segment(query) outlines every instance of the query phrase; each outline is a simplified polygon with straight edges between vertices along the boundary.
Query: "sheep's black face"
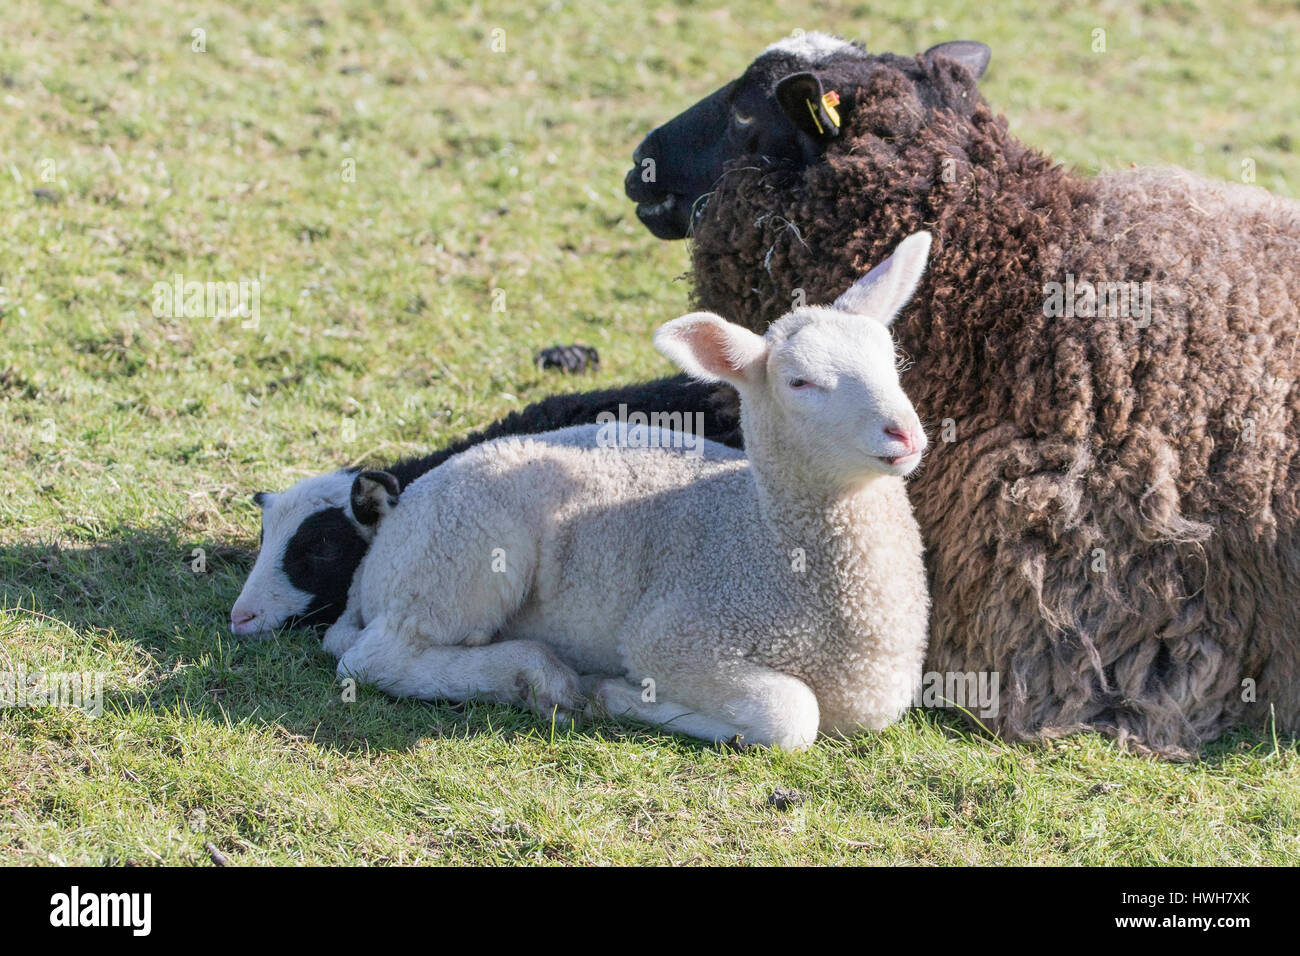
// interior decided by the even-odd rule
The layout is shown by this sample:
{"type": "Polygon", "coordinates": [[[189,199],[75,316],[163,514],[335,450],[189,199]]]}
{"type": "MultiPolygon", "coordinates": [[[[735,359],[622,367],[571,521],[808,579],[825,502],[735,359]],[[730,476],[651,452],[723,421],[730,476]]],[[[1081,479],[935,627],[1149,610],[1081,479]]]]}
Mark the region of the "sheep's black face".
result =
{"type": "MultiPolygon", "coordinates": [[[[637,204],[637,217],[659,239],[680,239],[690,235],[694,221],[703,211],[708,195],[730,166],[746,160],[801,169],[820,160],[827,147],[837,139],[853,106],[856,92],[878,68],[902,69],[919,87],[927,78],[916,58],[868,54],[859,46],[815,32],[774,44],[751,64],[744,74],[650,133],[633,153],[634,168],[625,176],[625,194],[637,204]]],[[[941,55],[960,62],[976,78],[983,74],[991,52],[981,43],[957,41],[934,47],[923,55],[923,61],[941,55]]],[[[942,105],[938,92],[918,89],[923,104],[942,105]]]]}

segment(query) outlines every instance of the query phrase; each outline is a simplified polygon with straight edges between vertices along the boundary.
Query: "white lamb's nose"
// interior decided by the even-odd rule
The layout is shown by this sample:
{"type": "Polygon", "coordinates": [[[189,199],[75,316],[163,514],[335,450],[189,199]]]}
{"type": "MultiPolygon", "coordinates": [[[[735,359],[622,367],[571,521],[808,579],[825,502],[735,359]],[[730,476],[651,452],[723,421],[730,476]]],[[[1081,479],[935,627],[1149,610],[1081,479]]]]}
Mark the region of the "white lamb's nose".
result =
{"type": "Polygon", "coordinates": [[[231,632],[237,634],[245,633],[250,630],[250,626],[260,615],[256,612],[234,609],[231,613],[231,632]]]}
{"type": "Polygon", "coordinates": [[[915,450],[916,440],[912,434],[907,430],[898,426],[889,426],[884,429],[885,434],[892,438],[902,442],[909,453],[915,450]]]}

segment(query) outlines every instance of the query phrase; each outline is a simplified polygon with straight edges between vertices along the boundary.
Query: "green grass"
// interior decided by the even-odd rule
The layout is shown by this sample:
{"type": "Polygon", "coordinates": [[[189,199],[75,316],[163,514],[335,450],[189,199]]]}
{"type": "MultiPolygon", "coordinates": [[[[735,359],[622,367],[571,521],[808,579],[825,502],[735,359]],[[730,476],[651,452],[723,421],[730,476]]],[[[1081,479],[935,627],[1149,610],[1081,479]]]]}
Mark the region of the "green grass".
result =
{"type": "Polygon", "coordinates": [[[329,660],[305,633],[256,644],[232,641],[224,623],[256,545],[257,515],[247,495],[344,463],[418,453],[549,393],[639,379],[668,370],[649,345],[652,328],[688,307],[687,247],[655,242],[638,224],[620,189],[632,147],[646,130],[738,73],[762,46],[795,28],[833,30],[900,53],[958,36],[984,40],[996,51],[984,89],[1022,138],[1087,171],[1139,163],[1172,163],[1231,179],[1252,159],[1257,183],[1284,196],[1300,194],[1295,74],[1300,18],[1296,4],[1120,3],[1076,4],[937,2],[795,4],[739,0],[722,12],[703,5],[371,2],[119,4],[7,0],[0,37],[0,669],[102,670],[108,684],[102,717],[49,708],[0,710],[0,863],[209,863],[208,843],[235,863],[589,862],[758,863],[1294,863],[1300,860],[1300,759],[1293,741],[1230,736],[1190,765],[1157,764],[1087,735],[1049,746],[1016,746],[971,735],[950,715],[917,712],[892,730],[791,754],[723,751],[604,722],[564,732],[508,707],[397,702],[370,691],[344,704],[329,660]],[[154,317],[152,286],[179,273],[202,282],[261,278],[261,321],[154,317]],[[604,365],[595,378],[561,379],[531,367],[535,347],[574,340],[599,347],[604,365]],[[776,788],[798,790],[802,803],[769,806],[776,788]],[[192,52],[192,30],[205,29],[206,52],[192,52]],[[1106,53],[1091,50],[1095,28],[1106,29],[1106,53]],[[206,572],[190,570],[194,548],[204,549],[206,572]]]}

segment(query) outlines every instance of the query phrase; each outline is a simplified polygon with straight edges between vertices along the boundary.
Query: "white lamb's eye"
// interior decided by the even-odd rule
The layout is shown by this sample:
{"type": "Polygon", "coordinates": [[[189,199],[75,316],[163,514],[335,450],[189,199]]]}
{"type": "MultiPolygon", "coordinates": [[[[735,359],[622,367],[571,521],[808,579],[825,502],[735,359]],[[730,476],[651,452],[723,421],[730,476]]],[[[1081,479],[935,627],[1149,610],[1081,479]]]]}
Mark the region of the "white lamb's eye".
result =
{"type": "Polygon", "coordinates": [[[811,383],[806,380],[798,378],[791,378],[788,383],[790,388],[795,389],[804,389],[813,387],[811,383]]]}

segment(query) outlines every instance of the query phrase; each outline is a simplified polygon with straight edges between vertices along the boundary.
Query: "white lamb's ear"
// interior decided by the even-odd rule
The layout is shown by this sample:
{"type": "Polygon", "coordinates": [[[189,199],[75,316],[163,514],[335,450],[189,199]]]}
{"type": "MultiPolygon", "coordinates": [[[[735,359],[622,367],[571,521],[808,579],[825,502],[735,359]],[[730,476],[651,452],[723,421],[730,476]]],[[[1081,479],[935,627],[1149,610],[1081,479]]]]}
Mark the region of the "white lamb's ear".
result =
{"type": "Polygon", "coordinates": [[[925,269],[931,242],[930,233],[923,231],[908,236],[895,249],[893,253],[860,279],[836,300],[833,307],[842,311],[874,318],[888,327],[913,294],[925,269]]]}
{"type": "Polygon", "coordinates": [[[754,385],[761,381],[765,371],[767,344],[763,338],[712,313],[698,312],[680,317],[661,326],[655,333],[654,344],[659,351],[692,377],[709,382],[724,381],[733,385],[754,385]]]}

